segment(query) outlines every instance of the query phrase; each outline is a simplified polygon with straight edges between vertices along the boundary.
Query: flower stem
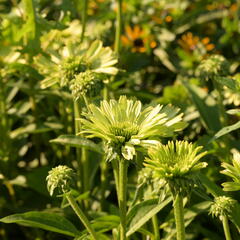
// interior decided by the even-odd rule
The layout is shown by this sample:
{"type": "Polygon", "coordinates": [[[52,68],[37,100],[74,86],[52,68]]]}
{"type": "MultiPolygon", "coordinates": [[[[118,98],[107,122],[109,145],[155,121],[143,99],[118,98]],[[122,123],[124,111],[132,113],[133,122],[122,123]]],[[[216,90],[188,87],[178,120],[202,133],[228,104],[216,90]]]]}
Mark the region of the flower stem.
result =
{"type": "Polygon", "coordinates": [[[225,237],[226,240],[232,240],[230,231],[229,227],[228,218],[227,216],[222,216],[222,222],[224,231],[225,237]]]}
{"type": "MultiPolygon", "coordinates": [[[[80,131],[81,126],[79,121],[77,119],[81,118],[80,117],[80,110],[79,106],[80,106],[79,100],[77,100],[73,102],[74,106],[74,114],[75,122],[74,120],[75,126],[75,134],[79,133],[80,131]]],[[[83,188],[83,178],[82,180],[81,176],[83,176],[83,170],[81,155],[81,149],[78,149],[77,147],[76,151],[78,167],[77,172],[78,170],[78,176],[80,176],[80,179],[79,179],[81,184],[81,188],[83,188]]]]}
{"type": "Polygon", "coordinates": [[[127,213],[126,205],[126,201],[127,183],[127,170],[128,166],[126,160],[122,159],[120,159],[119,166],[119,182],[118,186],[119,186],[118,198],[120,214],[120,240],[126,240],[126,211],[127,213]]]}
{"type": "Polygon", "coordinates": [[[68,193],[66,196],[68,201],[72,208],[83,224],[86,228],[87,230],[94,240],[97,240],[97,235],[95,231],[93,229],[88,219],[80,208],[75,200],[72,196],[71,193],[68,193]]]}
{"type": "Polygon", "coordinates": [[[220,121],[223,127],[226,126],[227,126],[227,122],[228,122],[226,111],[223,103],[224,97],[223,99],[222,91],[221,87],[215,78],[212,79],[212,80],[214,87],[215,88],[217,92],[217,96],[218,106],[220,117],[220,121]]]}
{"type": "Polygon", "coordinates": [[[86,27],[87,16],[88,0],[83,0],[82,16],[82,30],[80,39],[80,43],[84,42],[83,41],[86,27]]]}
{"type": "Polygon", "coordinates": [[[115,44],[114,48],[116,53],[119,54],[121,45],[120,40],[122,29],[122,0],[117,0],[117,21],[116,25],[115,40],[115,44]]]}
{"type": "Polygon", "coordinates": [[[177,240],[185,240],[185,233],[184,220],[183,203],[183,196],[182,198],[181,194],[177,194],[174,199],[173,208],[174,206],[174,211],[176,226],[177,236],[177,240]]]}
{"type": "Polygon", "coordinates": [[[157,215],[154,215],[152,218],[153,229],[154,233],[154,240],[160,240],[160,236],[159,227],[157,215]]]}

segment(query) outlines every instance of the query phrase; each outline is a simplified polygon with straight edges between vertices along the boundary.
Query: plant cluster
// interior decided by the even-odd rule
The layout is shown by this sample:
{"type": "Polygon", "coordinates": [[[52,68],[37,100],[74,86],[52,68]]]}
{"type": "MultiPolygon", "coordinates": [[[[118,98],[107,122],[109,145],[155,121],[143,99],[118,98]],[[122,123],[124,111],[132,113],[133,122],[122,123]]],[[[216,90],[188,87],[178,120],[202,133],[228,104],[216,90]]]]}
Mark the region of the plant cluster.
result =
{"type": "Polygon", "coordinates": [[[239,1],[231,0],[207,1],[173,0],[149,0],[145,1],[129,0],[71,0],[0,0],[0,126],[0,240],[37,240],[73,239],[78,240],[178,240],[193,239],[236,240],[240,238],[240,143],[239,139],[240,119],[240,58],[239,1]]]}

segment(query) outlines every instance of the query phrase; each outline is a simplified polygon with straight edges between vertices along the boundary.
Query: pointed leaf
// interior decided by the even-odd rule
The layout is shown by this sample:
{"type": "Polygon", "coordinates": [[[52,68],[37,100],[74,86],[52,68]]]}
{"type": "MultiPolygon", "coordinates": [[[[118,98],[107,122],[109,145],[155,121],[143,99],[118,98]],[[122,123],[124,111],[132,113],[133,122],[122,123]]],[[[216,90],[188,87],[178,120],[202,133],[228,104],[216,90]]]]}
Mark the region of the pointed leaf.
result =
{"type": "Polygon", "coordinates": [[[168,204],[172,201],[172,197],[169,197],[159,204],[158,200],[159,201],[158,199],[153,199],[147,200],[136,205],[130,210],[127,216],[128,222],[128,228],[127,235],[128,237],[135,232],[140,228],[150,219],[168,204]]]}
{"type": "Polygon", "coordinates": [[[98,153],[103,154],[103,151],[101,147],[93,142],[93,141],[78,136],[72,135],[61,135],[57,138],[49,141],[52,143],[55,143],[64,145],[73,147],[80,148],[82,147],[93,151],[98,153]]]}
{"type": "Polygon", "coordinates": [[[234,124],[223,128],[215,134],[213,138],[209,141],[211,142],[231,132],[240,128],[240,121],[238,121],[238,122],[234,124]]]}
{"type": "Polygon", "coordinates": [[[196,86],[190,84],[184,81],[184,85],[187,89],[196,107],[200,114],[202,120],[204,124],[207,129],[214,132],[218,131],[221,127],[218,109],[215,100],[202,89],[196,86]]]}
{"type": "Polygon", "coordinates": [[[60,215],[53,213],[42,212],[32,211],[33,212],[29,212],[21,214],[16,214],[5,217],[0,219],[1,222],[6,223],[15,223],[26,226],[40,228],[42,229],[51,231],[75,237],[75,236],[80,235],[78,231],[72,223],[64,217],[60,215]]]}

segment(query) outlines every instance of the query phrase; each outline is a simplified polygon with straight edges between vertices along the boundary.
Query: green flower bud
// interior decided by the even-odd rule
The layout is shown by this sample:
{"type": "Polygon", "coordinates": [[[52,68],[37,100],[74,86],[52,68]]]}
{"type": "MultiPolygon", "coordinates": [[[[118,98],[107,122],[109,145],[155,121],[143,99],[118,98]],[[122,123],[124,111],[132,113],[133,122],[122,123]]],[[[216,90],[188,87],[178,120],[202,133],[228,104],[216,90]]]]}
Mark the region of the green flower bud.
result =
{"type": "Polygon", "coordinates": [[[228,62],[223,56],[219,55],[212,55],[205,59],[203,60],[198,67],[196,73],[196,75],[201,77],[207,80],[213,78],[217,76],[225,76],[229,74],[229,64],[228,62]]]}
{"type": "Polygon", "coordinates": [[[51,196],[53,195],[55,188],[58,188],[60,193],[65,193],[69,191],[71,186],[73,182],[74,173],[73,169],[70,168],[66,166],[59,165],[51,170],[50,170],[46,179],[47,181],[47,188],[51,196]]]}
{"type": "Polygon", "coordinates": [[[70,89],[74,98],[77,99],[81,96],[83,95],[87,95],[94,96],[98,94],[102,88],[103,84],[100,75],[91,71],[84,71],[86,72],[82,72],[75,76],[75,77],[70,83],[70,89]]]}
{"type": "Polygon", "coordinates": [[[224,196],[220,196],[215,198],[213,204],[212,204],[210,209],[210,213],[212,216],[219,217],[221,219],[222,216],[226,216],[228,217],[231,213],[234,208],[237,201],[231,198],[231,197],[224,196]]]}

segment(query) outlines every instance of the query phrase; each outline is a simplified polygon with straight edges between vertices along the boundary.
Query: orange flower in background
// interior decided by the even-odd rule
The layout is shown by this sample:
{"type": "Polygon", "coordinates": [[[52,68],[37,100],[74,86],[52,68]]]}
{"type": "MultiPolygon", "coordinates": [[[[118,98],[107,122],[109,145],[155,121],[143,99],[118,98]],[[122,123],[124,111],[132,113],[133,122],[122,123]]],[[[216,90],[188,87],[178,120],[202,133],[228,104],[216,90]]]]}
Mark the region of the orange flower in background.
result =
{"type": "Polygon", "coordinates": [[[154,40],[152,35],[148,35],[139,25],[136,25],[132,27],[126,25],[125,30],[126,34],[121,36],[121,38],[123,45],[130,47],[132,52],[146,52],[148,46],[151,48],[155,48],[157,44],[154,40]]]}
{"type": "Polygon", "coordinates": [[[238,6],[237,3],[235,3],[231,5],[229,9],[231,12],[236,12],[238,10],[238,6]]]}
{"type": "Polygon", "coordinates": [[[210,39],[207,37],[205,37],[201,39],[197,36],[195,36],[190,32],[185,33],[187,34],[182,35],[180,40],[178,40],[179,45],[186,51],[188,52],[192,52],[193,51],[197,48],[198,48],[199,44],[202,44],[206,51],[210,51],[214,49],[215,47],[216,46],[212,43],[210,43],[210,39]]]}
{"type": "Polygon", "coordinates": [[[196,47],[199,42],[199,38],[198,36],[194,36],[191,32],[187,32],[186,34],[182,35],[181,39],[179,40],[178,41],[179,44],[184,50],[189,51],[193,51],[196,47]]]}

